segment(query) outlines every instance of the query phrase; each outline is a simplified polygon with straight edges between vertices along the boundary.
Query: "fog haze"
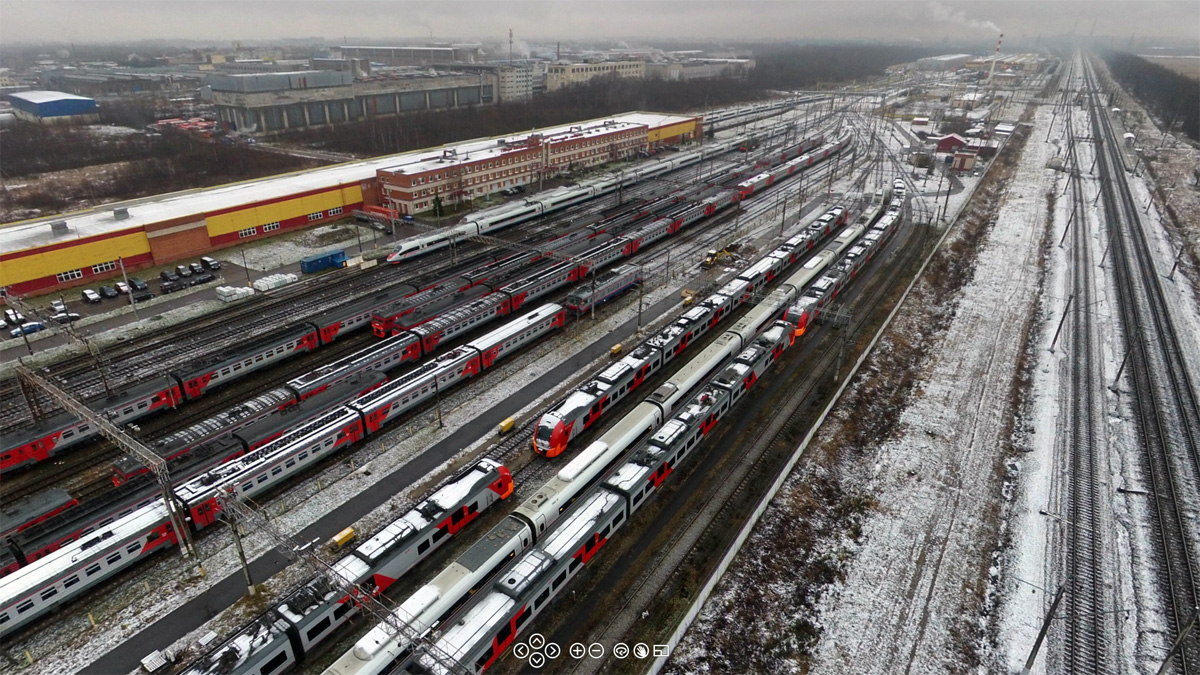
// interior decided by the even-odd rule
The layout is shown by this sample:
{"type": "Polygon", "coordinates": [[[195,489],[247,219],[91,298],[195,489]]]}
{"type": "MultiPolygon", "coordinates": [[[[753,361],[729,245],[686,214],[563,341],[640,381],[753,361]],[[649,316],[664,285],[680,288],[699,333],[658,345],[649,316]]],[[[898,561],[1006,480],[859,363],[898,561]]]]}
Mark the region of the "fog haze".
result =
{"type": "Polygon", "coordinates": [[[1200,34],[1200,4],[1193,1],[1128,0],[1121,2],[1079,0],[934,2],[928,1],[871,2],[819,0],[753,0],[710,2],[705,0],[589,1],[499,1],[319,0],[156,0],[0,0],[0,42],[111,42],[153,39],[234,40],[248,41],[306,37],[381,43],[457,39],[506,40],[509,27],[524,40],[558,40],[615,38],[713,38],[726,40],[839,39],[950,41],[990,39],[1000,30],[1015,40],[1074,33],[1084,35],[1194,37],[1200,34]]]}

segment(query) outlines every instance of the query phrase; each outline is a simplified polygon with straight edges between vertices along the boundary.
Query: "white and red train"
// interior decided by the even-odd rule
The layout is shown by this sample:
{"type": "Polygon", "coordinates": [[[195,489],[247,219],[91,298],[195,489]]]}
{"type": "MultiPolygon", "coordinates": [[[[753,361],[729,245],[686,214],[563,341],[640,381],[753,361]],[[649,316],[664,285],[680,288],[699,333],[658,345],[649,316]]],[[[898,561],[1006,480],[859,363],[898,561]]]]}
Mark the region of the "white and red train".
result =
{"type": "Polygon", "coordinates": [[[503,465],[484,459],[463,471],[414,507],[359,545],[333,565],[336,584],[327,576],[315,576],[183,671],[187,675],[227,675],[233,673],[253,673],[257,675],[278,675],[300,665],[314,649],[359,613],[361,606],[358,600],[338,589],[349,583],[372,595],[380,594],[418,563],[429,556],[494,504],[512,494],[513,482],[509,470],[503,465]]]}
{"type": "MultiPolygon", "coordinates": [[[[494,582],[472,595],[470,601],[445,623],[439,635],[413,654],[411,648],[399,661],[409,660],[411,673],[448,674],[447,661],[454,661],[454,672],[484,673],[505,651],[538,614],[560,595],[572,579],[659,489],[689,455],[803,331],[789,319],[772,320],[793,303],[811,278],[811,270],[801,269],[738,323],[758,330],[751,340],[716,343],[679,372],[699,367],[710,373],[694,396],[672,413],[662,415],[661,427],[654,420],[661,411],[657,402],[649,398],[596,443],[596,455],[611,455],[613,459],[631,448],[627,458],[605,474],[603,481],[579,497],[579,502],[562,521],[543,535],[540,530],[535,543],[502,569],[494,582]],[[613,453],[612,442],[622,445],[617,453],[613,453]]],[[[900,222],[903,194],[876,203],[868,212],[879,218],[852,225],[824,251],[842,250],[852,243],[878,251],[900,222]],[[869,240],[858,238],[872,231],[879,235],[869,240]]],[[[373,662],[361,659],[360,649],[377,643],[380,637],[377,626],[325,673],[347,675],[375,672],[373,662]]],[[[842,285],[852,278],[842,260],[835,266],[826,265],[827,275],[840,277],[842,285]]],[[[804,293],[826,304],[831,296],[828,288],[813,295],[815,285],[804,293]]],[[[867,259],[860,253],[850,265],[857,269],[867,259]]],[[[559,475],[558,480],[581,460],[577,457],[559,475]]]]}
{"type": "MultiPolygon", "coordinates": [[[[332,410],[268,444],[233,461],[213,468],[175,489],[194,529],[210,526],[220,514],[217,491],[227,485],[239,499],[260,495],[325,457],[377,432],[384,422],[492,366],[497,361],[564,324],[567,310],[557,304],[548,304],[461,347],[452,350],[344,406],[332,410]]],[[[160,499],[0,579],[0,637],[9,635],[40,616],[128,568],[158,550],[176,545],[178,533],[172,530],[165,504],[160,499]]]]}
{"type": "Polygon", "coordinates": [[[814,219],[806,227],[670,325],[660,330],[637,347],[627,356],[605,368],[593,378],[575,389],[539,419],[532,443],[535,452],[548,457],[558,456],[576,436],[592,426],[614,405],[635,390],[644,380],[684,350],[693,341],[738,308],[760,288],[800,259],[802,255],[831,234],[836,227],[844,223],[847,210],[837,205],[814,219]]]}
{"type": "MultiPolygon", "coordinates": [[[[760,373],[764,362],[741,363],[736,358],[773,324],[781,336],[769,333],[776,343],[767,351],[776,356],[780,345],[790,344],[794,334],[790,326],[783,331],[776,320],[802,292],[814,280],[867,229],[861,219],[843,230],[821,253],[831,253],[809,261],[643,401],[573,459],[515,511],[394,611],[394,617],[410,626],[406,636],[397,636],[389,626],[376,626],[325,671],[325,675],[365,675],[389,672],[409,659],[417,646],[409,636],[429,636],[435,628],[445,627],[463,602],[512,560],[535,545],[544,546],[552,540],[546,532],[620,456],[649,440],[688,398],[691,391],[712,376],[723,373],[728,363],[746,368],[741,374],[743,383],[750,373],[760,373]]],[[[524,606],[514,614],[468,609],[462,620],[441,631],[439,647],[461,655],[460,664],[479,673],[512,642],[505,637],[517,620],[517,628],[525,627],[524,606]],[[454,630],[465,621],[484,620],[488,624],[473,633],[473,641],[454,642],[468,636],[454,630]],[[457,637],[443,644],[453,630],[457,637]],[[482,658],[490,647],[492,654],[482,658]]],[[[669,457],[653,469],[653,480],[660,486],[672,466],[669,457]]],[[[589,546],[576,545],[567,555],[586,550],[588,558],[595,552],[597,539],[589,546]]],[[[867,223],[881,212],[882,205],[871,206],[867,223]]],[[[515,576],[511,569],[501,577],[500,585],[515,576]]],[[[535,604],[543,589],[539,586],[537,595],[530,598],[535,604]]],[[[685,406],[682,413],[686,415],[692,406],[685,406]]],[[[565,580],[556,583],[556,592],[565,580]]],[[[788,257],[791,251],[778,251],[788,257]]]]}
{"type": "Polygon", "coordinates": [[[809,148],[805,148],[805,153],[772,169],[753,176],[737,184],[736,189],[740,199],[744,199],[784,178],[792,175],[843,150],[850,143],[850,137],[847,135],[838,140],[824,145],[808,153],[809,148]]]}

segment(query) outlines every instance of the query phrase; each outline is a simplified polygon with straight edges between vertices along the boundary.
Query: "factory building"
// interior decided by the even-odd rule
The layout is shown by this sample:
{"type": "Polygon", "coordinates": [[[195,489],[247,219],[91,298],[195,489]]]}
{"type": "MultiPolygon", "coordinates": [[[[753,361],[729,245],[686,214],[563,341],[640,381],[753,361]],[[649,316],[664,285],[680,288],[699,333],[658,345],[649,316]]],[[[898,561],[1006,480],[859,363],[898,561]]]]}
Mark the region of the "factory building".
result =
{"type": "Polygon", "coordinates": [[[56,292],[74,286],[93,284],[120,275],[119,260],[131,271],[173,262],[305,227],[338,220],[365,206],[404,200],[394,193],[390,198],[381,191],[381,177],[409,176],[409,201],[432,201],[432,195],[416,196],[413,187],[424,191],[434,187],[473,198],[543,173],[593,165],[634,152],[698,138],[701,132],[700,118],[635,112],[566,126],[537,130],[526,134],[479,140],[204,189],[199,189],[0,226],[0,286],[22,296],[56,292]],[[451,179],[441,175],[451,168],[460,173],[451,179]],[[410,185],[412,177],[426,182],[410,185]]]}
{"type": "Polygon", "coordinates": [[[948,54],[943,55],[919,59],[916,63],[918,69],[925,71],[953,71],[963,68],[972,57],[968,54],[948,54]]]}
{"type": "Polygon", "coordinates": [[[475,63],[479,52],[479,45],[451,45],[443,47],[360,46],[342,46],[338,48],[342,58],[355,59],[366,59],[375,63],[397,66],[415,66],[446,65],[458,63],[475,63]]]}
{"type": "Polygon", "coordinates": [[[700,79],[712,79],[724,77],[746,78],[756,65],[754,59],[692,59],[684,61],[674,62],[646,63],[646,77],[674,81],[688,81],[700,79]]]}
{"type": "Polygon", "coordinates": [[[8,98],[12,105],[14,114],[18,119],[39,124],[69,124],[76,123],[85,124],[97,122],[99,118],[98,108],[94,99],[55,91],[27,91],[8,94],[8,98]]]}
{"type": "Polygon", "coordinates": [[[219,120],[236,130],[263,133],[269,133],[344,122],[399,113],[492,104],[496,101],[497,77],[494,73],[436,73],[420,72],[404,75],[379,75],[356,79],[354,70],[317,70],[258,74],[210,75],[208,79],[219,120]]]}
{"type": "Polygon", "coordinates": [[[498,82],[499,102],[504,103],[527,100],[532,98],[534,90],[534,70],[532,66],[524,65],[502,65],[497,70],[498,82]]]}
{"type": "Polygon", "coordinates": [[[642,61],[618,61],[612,62],[577,63],[556,63],[549,66],[547,70],[546,83],[546,91],[553,91],[571,85],[583,83],[595,77],[610,75],[615,75],[619,77],[642,78],[646,77],[646,63],[642,61]]]}

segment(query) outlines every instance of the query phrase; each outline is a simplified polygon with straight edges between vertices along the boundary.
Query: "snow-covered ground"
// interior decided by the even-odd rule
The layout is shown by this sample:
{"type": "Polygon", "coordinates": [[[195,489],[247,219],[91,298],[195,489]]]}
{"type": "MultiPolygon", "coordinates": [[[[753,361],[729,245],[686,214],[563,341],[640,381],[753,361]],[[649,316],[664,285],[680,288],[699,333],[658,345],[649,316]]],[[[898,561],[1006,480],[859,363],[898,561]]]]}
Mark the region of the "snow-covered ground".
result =
{"type": "MultiPolygon", "coordinates": [[[[760,650],[774,666],[825,673],[927,672],[964,669],[981,627],[982,596],[998,526],[994,505],[999,497],[1013,375],[1038,286],[1040,247],[1044,227],[1045,193],[1057,176],[1044,168],[1055,147],[1029,140],[1002,200],[997,219],[978,247],[974,276],[941,318],[948,324],[917,373],[917,380],[893,434],[875,447],[846,449],[839,464],[827,469],[806,467],[792,477],[678,649],[674,667],[681,671],[721,669],[713,664],[746,664],[730,658],[731,649],[760,650]],[[810,559],[824,557],[842,583],[808,585],[768,573],[761,555],[783,553],[759,531],[792,531],[781,523],[830,473],[836,474],[842,487],[862,494],[870,505],[858,537],[834,528],[817,550],[803,552],[810,559]],[[738,635],[743,639],[762,639],[762,644],[746,647],[722,646],[705,637],[721,631],[750,586],[774,616],[738,635]],[[815,644],[804,644],[815,633],[820,635],[815,644]],[[756,637],[756,629],[773,633],[756,637]]],[[[889,367],[889,354],[923,332],[910,322],[932,319],[907,309],[893,326],[866,372],[889,367]]],[[[833,447],[847,431],[847,411],[822,430],[815,447],[833,447]]],[[[1033,136],[1050,121],[1049,109],[1037,113],[1033,136]]],[[[951,199],[951,216],[961,203],[951,199]]]]}
{"type": "Polygon", "coordinates": [[[371,249],[374,241],[382,245],[391,239],[369,227],[353,222],[344,222],[300,230],[294,233],[266,239],[252,246],[227,248],[212,254],[220,260],[259,271],[275,270],[297,262],[306,257],[335,250],[345,250],[349,258],[358,254],[360,237],[364,251],[371,249]]]}

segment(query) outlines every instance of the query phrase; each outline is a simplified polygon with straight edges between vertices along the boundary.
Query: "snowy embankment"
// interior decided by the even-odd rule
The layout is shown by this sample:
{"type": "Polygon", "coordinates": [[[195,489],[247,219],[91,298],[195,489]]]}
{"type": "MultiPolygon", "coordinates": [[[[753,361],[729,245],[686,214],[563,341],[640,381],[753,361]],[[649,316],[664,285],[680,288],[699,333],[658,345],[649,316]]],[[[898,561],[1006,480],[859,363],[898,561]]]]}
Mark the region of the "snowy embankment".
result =
{"type": "Polygon", "coordinates": [[[785,670],[844,673],[933,672],[978,661],[986,583],[998,535],[1000,494],[1012,417],[1012,391],[1039,284],[1046,193],[1058,177],[1044,166],[1057,149],[1038,138],[1050,120],[1050,110],[1037,111],[1029,138],[1014,167],[1003,167],[1012,179],[1002,190],[985,185],[979,200],[966,205],[959,231],[946,241],[941,263],[934,262],[845,400],[809,449],[809,456],[781,492],[675,654],[671,668],[678,671],[785,670]]]}

